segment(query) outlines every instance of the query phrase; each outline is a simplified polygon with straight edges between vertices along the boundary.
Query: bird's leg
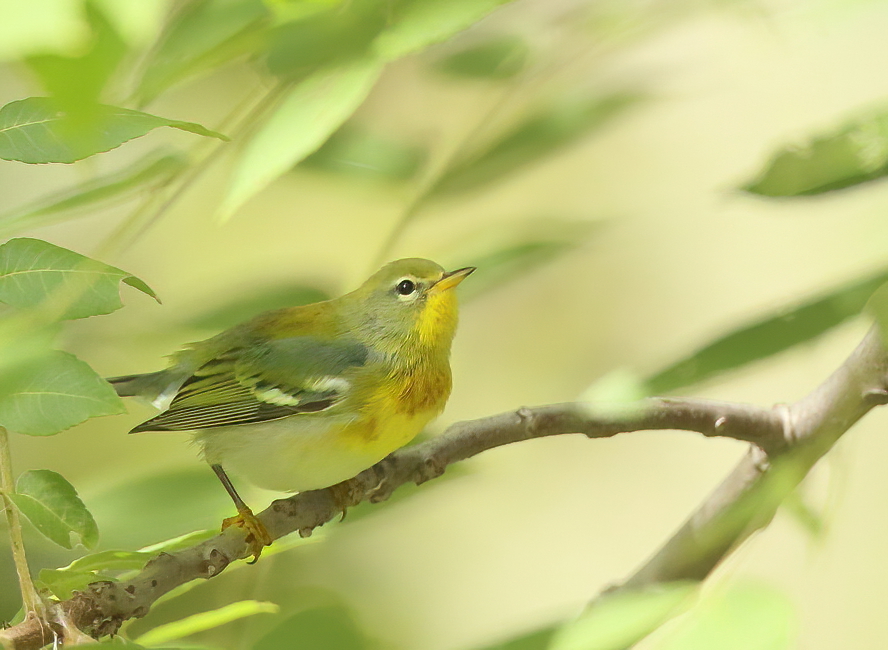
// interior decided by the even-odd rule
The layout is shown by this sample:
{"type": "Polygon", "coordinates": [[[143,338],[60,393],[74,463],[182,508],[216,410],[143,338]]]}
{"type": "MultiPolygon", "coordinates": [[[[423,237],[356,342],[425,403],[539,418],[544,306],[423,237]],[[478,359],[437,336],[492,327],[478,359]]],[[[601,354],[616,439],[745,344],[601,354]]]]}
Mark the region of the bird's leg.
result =
{"type": "Polygon", "coordinates": [[[265,527],[239,495],[221,465],[213,464],[211,466],[235,504],[238,512],[237,516],[224,519],[222,523],[223,530],[233,525],[240,527],[247,532],[246,540],[250,547],[253,557],[249,564],[255,563],[259,558],[264,547],[271,545],[273,540],[265,527]]]}

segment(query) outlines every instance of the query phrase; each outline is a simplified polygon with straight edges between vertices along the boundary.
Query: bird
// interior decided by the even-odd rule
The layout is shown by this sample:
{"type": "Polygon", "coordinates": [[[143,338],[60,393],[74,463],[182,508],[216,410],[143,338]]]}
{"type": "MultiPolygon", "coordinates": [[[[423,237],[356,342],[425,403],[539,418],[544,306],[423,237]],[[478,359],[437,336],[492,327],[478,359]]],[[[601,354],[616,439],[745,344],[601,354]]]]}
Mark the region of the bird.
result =
{"type": "Polygon", "coordinates": [[[191,431],[204,460],[209,463],[235,504],[238,514],[223,521],[223,530],[233,524],[245,530],[254,563],[273,538],[239,495],[226,471],[264,488],[293,493],[330,487],[357,475],[409,442],[442,411],[451,391],[450,352],[459,314],[455,287],[476,269],[468,266],[447,272],[435,262],[415,257],[387,263],[355,290],[334,299],[265,312],[201,342],[189,344],[172,356],[170,366],[161,371],[109,378],[119,397],[143,397],[164,411],[133,428],[130,433],[154,431],[191,431]]]}

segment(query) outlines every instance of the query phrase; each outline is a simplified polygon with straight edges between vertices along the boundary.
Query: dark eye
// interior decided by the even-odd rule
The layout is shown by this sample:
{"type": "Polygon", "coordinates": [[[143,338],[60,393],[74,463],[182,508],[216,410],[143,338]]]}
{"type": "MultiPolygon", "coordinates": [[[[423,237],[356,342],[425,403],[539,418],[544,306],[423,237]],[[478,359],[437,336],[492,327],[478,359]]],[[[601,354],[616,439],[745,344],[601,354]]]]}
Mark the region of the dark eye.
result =
{"type": "Polygon", "coordinates": [[[408,279],[404,279],[397,284],[395,288],[397,293],[401,295],[406,296],[412,294],[416,290],[416,286],[414,282],[408,279]]]}

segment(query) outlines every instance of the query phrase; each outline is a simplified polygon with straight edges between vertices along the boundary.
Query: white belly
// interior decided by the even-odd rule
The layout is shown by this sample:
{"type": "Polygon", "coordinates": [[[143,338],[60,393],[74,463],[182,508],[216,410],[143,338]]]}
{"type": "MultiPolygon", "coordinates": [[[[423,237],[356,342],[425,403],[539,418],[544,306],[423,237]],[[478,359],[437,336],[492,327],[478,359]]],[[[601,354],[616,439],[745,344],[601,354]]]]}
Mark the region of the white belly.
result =
{"type": "Polygon", "coordinates": [[[220,464],[224,469],[247,479],[256,485],[268,489],[293,492],[324,488],[353,477],[377,462],[412,438],[426,422],[420,423],[408,438],[403,440],[384,439],[360,444],[337,435],[351,420],[345,416],[335,418],[328,415],[322,418],[304,415],[251,425],[220,427],[196,432],[194,438],[202,446],[204,458],[211,464],[220,464]]]}

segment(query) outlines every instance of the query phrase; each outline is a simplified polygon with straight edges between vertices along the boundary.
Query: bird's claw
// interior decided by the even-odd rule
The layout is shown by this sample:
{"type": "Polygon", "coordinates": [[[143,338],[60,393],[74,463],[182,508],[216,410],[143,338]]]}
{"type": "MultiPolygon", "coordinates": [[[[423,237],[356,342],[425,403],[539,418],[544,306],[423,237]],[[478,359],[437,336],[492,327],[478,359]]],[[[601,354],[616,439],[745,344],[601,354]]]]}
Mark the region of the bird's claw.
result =
{"type": "Polygon", "coordinates": [[[222,523],[222,531],[232,526],[236,526],[242,529],[247,533],[246,537],[246,541],[250,548],[252,555],[252,559],[248,561],[248,564],[254,564],[259,558],[264,547],[272,544],[273,539],[262,522],[256,517],[250,508],[246,507],[242,509],[238,508],[238,515],[236,516],[224,519],[222,523]]]}

